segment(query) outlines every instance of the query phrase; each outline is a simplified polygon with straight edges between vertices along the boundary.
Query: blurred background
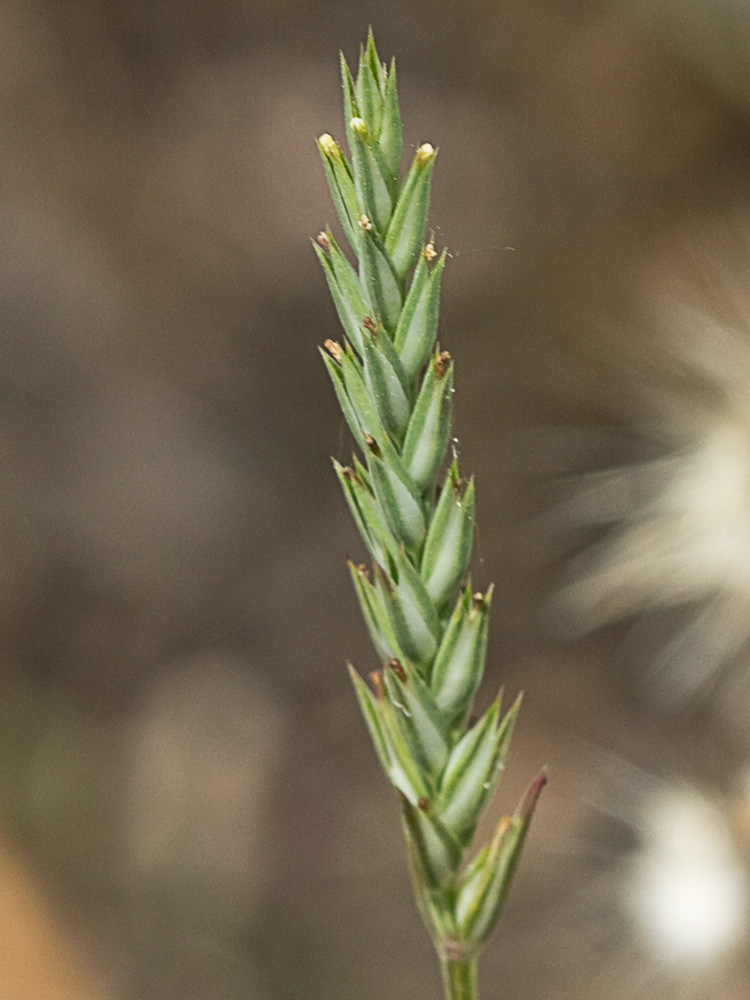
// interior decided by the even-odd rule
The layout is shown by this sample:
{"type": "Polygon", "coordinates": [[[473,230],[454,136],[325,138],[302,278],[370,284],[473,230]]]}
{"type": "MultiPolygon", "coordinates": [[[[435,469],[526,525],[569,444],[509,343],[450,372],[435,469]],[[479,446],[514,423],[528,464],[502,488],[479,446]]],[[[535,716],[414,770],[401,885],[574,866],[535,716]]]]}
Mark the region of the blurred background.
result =
{"type": "Polygon", "coordinates": [[[463,471],[475,471],[479,490],[475,580],[498,587],[484,700],[501,684],[527,692],[510,765],[487,823],[498,820],[544,763],[552,773],[500,933],[483,960],[485,1000],[746,997],[750,959],[750,662],[746,651],[750,617],[750,12],[741,0],[433,0],[429,2],[273,0],[4,0],[0,5],[0,315],[0,995],[8,1000],[398,1000],[439,995],[435,961],[411,900],[395,800],[380,775],[342,665],[350,657],[363,672],[375,667],[343,561],[362,552],[328,461],[351,448],[315,346],[336,332],[336,318],[308,241],[333,215],[313,138],[325,130],[343,136],[337,51],[354,61],[371,22],[382,58],[397,55],[406,144],[440,146],[431,214],[437,245],[449,247],[440,340],[456,357],[456,428],[463,471]]]}

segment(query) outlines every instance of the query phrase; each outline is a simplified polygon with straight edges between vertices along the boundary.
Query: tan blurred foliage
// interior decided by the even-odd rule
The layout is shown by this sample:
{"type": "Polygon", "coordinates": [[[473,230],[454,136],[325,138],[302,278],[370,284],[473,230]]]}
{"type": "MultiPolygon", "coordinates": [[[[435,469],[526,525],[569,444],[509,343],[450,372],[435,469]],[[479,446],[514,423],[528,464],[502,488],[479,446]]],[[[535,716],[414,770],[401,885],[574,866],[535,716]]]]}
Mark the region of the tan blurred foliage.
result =
{"type": "MultiPolygon", "coordinates": [[[[561,542],[535,529],[551,501],[550,476],[645,451],[628,433],[640,413],[633,382],[666,367],[657,326],[641,305],[684,271],[685,247],[700,230],[715,261],[736,254],[720,234],[746,222],[749,133],[741,96],[695,52],[676,1],[660,21],[639,5],[598,0],[532,0],[355,4],[317,0],[185,2],[7,0],[0,8],[0,122],[4,152],[0,215],[0,659],[0,797],[7,849],[0,874],[3,999],[88,997],[84,967],[98,969],[110,1000],[296,1000],[422,996],[438,987],[431,953],[413,914],[394,805],[377,771],[341,665],[350,656],[365,671],[372,660],[343,567],[343,553],[360,551],[327,461],[349,450],[315,349],[336,321],[307,242],[332,215],[313,140],[324,129],[341,134],[336,60],[339,46],[351,57],[372,20],[382,54],[397,56],[407,145],[429,140],[440,147],[432,210],[437,240],[451,249],[441,338],[457,359],[457,426],[464,468],[477,471],[480,527],[476,574],[499,585],[488,691],[500,682],[528,691],[512,764],[493,816],[509,805],[538,765],[551,762],[553,779],[500,940],[486,960],[487,996],[626,999],[639,994],[617,943],[631,940],[613,902],[631,834],[609,835],[610,879],[595,905],[578,893],[589,874],[590,800],[615,795],[603,777],[609,753],[727,797],[748,748],[714,733],[703,718],[653,721],[618,653],[618,629],[570,647],[550,631],[546,607],[561,542]],[[527,429],[575,424],[584,435],[544,436],[527,429]],[[592,922],[607,931],[605,944],[590,936],[592,922]]],[[[744,995],[736,970],[707,1000],[744,995]]],[[[648,996],[680,996],[668,975],[648,996]]]]}
{"type": "Polygon", "coordinates": [[[2,903],[0,907],[0,980],[5,996],[14,1000],[107,1000],[109,994],[99,985],[94,985],[94,977],[85,969],[81,954],[75,949],[75,944],[65,932],[60,913],[55,911],[42,893],[39,883],[15,849],[4,841],[0,847],[0,884],[2,888],[2,903]]]}

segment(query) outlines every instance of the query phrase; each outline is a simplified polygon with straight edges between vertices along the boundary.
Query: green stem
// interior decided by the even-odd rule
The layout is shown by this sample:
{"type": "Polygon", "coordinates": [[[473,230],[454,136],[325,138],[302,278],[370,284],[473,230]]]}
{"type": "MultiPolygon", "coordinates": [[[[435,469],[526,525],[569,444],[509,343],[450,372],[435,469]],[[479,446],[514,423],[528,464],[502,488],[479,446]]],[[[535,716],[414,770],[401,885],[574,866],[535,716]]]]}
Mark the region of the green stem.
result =
{"type": "Polygon", "coordinates": [[[446,1000],[479,1000],[477,972],[478,961],[476,957],[465,959],[453,959],[442,955],[441,960],[441,969],[446,1000]]]}

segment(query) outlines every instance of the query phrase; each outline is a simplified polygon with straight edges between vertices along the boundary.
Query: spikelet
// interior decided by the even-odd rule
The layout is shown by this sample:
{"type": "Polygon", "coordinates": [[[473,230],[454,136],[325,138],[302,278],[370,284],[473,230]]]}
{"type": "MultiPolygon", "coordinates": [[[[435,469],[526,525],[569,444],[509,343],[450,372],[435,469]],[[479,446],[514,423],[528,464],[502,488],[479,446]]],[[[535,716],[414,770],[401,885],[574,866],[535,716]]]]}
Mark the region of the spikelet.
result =
{"type": "Polygon", "coordinates": [[[373,567],[350,564],[350,572],[366,624],[383,667],[367,683],[350,667],[361,710],[384,772],[400,796],[409,860],[417,901],[439,955],[447,998],[470,1000],[476,996],[476,961],[500,915],[545,775],[536,778],[514,815],[502,820],[493,838],[466,865],[466,857],[477,823],[504,766],[520,701],[503,714],[498,697],[476,722],[469,722],[473,698],[483,676],[492,590],[473,593],[467,574],[474,528],[474,482],[461,477],[455,458],[446,469],[453,395],[453,360],[436,343],[440,286],[446,255],[424,240],[431,181],[437,151],[427,142],[418,147],[404,180],[399,180],[402,134],[394,65],[381,64],[370,32],[355,80],[342,57],[346,134],[351,160],[330,134],[317,141],[342,230],[358,264],[353,267],[331,231],[321,232],[314,243],[343,329],[342,341],[327,340],[321,353],[343,413],[359,451],[349,466],[333,464],[373,567]]]}

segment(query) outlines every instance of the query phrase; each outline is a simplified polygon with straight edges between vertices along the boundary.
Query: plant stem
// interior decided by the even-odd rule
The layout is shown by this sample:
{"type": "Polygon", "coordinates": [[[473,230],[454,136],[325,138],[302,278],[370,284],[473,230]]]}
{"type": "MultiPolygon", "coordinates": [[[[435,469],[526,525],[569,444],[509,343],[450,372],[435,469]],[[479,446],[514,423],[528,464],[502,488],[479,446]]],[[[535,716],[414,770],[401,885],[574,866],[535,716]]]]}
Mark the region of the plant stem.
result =
{"type": "Polygon", "coordinates": [[[446,1000],[479,1000],[477,972],[478,961],[476,957],[465,959],[452,959],[442,955],[441,960],[441,969],[446,1000]]]}

